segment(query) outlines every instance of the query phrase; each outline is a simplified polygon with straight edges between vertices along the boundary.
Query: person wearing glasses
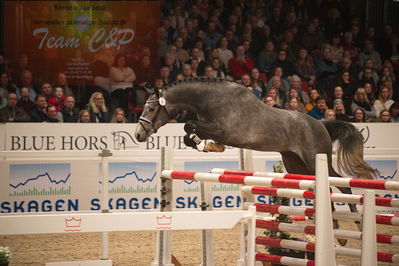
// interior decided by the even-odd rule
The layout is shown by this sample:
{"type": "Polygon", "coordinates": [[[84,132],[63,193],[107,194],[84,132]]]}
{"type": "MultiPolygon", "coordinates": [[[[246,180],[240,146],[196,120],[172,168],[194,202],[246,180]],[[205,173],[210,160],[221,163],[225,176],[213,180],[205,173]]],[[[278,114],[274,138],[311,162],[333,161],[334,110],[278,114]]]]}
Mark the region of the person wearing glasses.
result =
{"type": "Polygon", "coordinates": [[[25,112],[23,108],[17,106],[17,94],[14,92],[10,92],[7,96],[7,106],[4,107],[0,109],[0,122],[25,122],[30,121],[30,119],[29,115],[25,112]]]}
{"type": "Polygon", "coordinates": [[[110,120],[110,115],[108,109],[105,104],[103,94],[100,92],[95,92],[91,95],[87,108],[90,113],[91,121],[91,122],[100,123],[108,123],[110,120]]]}

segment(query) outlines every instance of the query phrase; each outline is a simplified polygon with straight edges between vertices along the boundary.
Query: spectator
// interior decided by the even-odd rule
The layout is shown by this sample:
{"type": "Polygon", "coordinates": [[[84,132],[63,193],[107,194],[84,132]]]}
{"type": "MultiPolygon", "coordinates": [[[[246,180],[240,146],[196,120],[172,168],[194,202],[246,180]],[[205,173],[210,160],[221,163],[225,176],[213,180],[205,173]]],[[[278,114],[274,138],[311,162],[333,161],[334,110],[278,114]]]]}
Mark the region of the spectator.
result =
{"type": "Polygon", "coordinates": [[[389,111],[384,109],[380,112],[378,122],[388,123],[392,122],[391,120],[390,113],[389,111]]]}
{"type": "Polygon", "coordinates": [[[347,32],[344,34],[344,38],[343,47],[345,53],[345,51],[349,52],[350,57],[353,63],[358,61],[358,48],[353,42],[353,35],[351,32],[347,32]]]}
{"type": "Polygon", "coordinates": [[[233,78],[237,80],[241,78],[243,76],[242,75],[246,74],[250,75],[250,73],[254,66],[252,59],[246,56],[245,55],[245,50],[243,46],[239,45],[236,50],[236,55],[232,58],[229,60],[228,67],[230,74],[233,78]]]}
{"type": "Polygon", "coordinates": [[[377,70],[381,69],[382,65],[382,61],[380,55],[374,48],[374,44],[372,41],[368,40],[367,40],[365,41],[364,42],[364,47],[363,51],[359,54],[359,65],[361,66],[363,65],[365,60],[367,59],[371,59],[373,62],[377,70]]]}
{"type": "Polygon", "coordinates": [[[301,41],[302,46],[307,49],[310,53],[316,52],[319,50],[322,42],[322,39],[320,35],[316,30],[316,26],[313,21],[309,22],[306,28],[306,31],[302,34],[301,41]]]}
{"type": "Polygon", "coordinates": [[[341,62],[343,58],[343,53],[344,51],[342,46],[340,42],[340,38],[339,35],[335,34],[335,35],[331,37],[330,45],[331,51],[331,58],[334,63],[337,64],[341,63],[341,62]]]}
{"type": "Polygon", "coordinates": [[[399,104],[398,102],[394,102],[391,106],[389,110],[391,118],[391,121],[397,123],[399,122],[399,104]]]}
{"type": "Polygon", "coordinates": [[[162,79],[165,85],[170,83],[173,82],[173,78],[170,75],[170,71],[168,67],[167,66],[163,66],[162,68],[161,66],[160,72],[160,76],[162,79]]]}
{"type": "Polygon", "coordinates": [[[379,81],[379,76],[377,72],[376,70],[375,72],[375,67],[373,62],[371,59],[367,59],[364,61],[363,68],[359,73],[358,76],[360,80],[362,80],[363,83],[362,84],[369,81],[375,83],[373,84],[377,85],[379,81]],[[368,70],[371,69],[371,71],[368,70]]]}
{"type": "Polygon", "coordinates": [[[351,106],[353,99],[352,97],[344,97],[344,92],[341,86],[336,86],[334,89],[333,97],[331,97],[329,103],[328,102],[328,107],[331,109],[333,109],[334,103],[336,100],[341,100],[344,106],[344,108],[347,114],[351,114],[351,106]]]}
{"type": "Polygon", "coordinates": [[[335,110],[330,109],[327,109],[325,112],[324,116],[324,120],[328,121],[331,120],[336,120],[336,115],[334,111],[335,110]]]}
{"type": "Polygon", "coordinates": [[[0,109],[0,122],[26,122],[30,121],[30,119],[29,115],[25,112],[23,108],[17,106],[17,96],[15,92],[9,92],[7,96],[7,106],[4,107],[0,109]]]}
{"type": "Polygon", "coordinates": [[[251,86],[253,89],[254,94],[260,99],[261,99],[266,95],[267,91],[266,85],[262,79],[260,77],[260,73],[258,69],[257,68],[253,68],[251,72],[251,86]]]}
{"type": "Polygon", "coordinates": [[[29,90],[29,97],[33,102],[37,94],[36,93],[33,82],[33,78],[32,73],[28,70],[26,70],[22,72],[21,77],[21,84],[16,90],[17,95],[18,99],[21,97],[20,90],[20,88],[25,87],[27,87],[29,90]]]}
{"type": "Polygon", "coordinates": [[[340,99],[335,99],[333,105],[333,109],[335,113],[336,117],[336,120],[345,121],[349,121],[349,116],[350,115],[346,114],[346,110],[344,104],[344,102],[340,99]]]}
{"type": "Polygon", "coordinates": [[[174,81],[174,76],[175,78],[178,73],[181,73],[181,67],[177,61],[176,62],[176,58],[174,54],[170,52],[167,52],[164,57],[164,67],[168,67],[169,71],[169,78],[174,81]]]}
{"type": "Polygon", "coordinates": [[[364,84],[364,88],[366,92],[368,98],[370,102],[370,103],[374,103],[375,99],[375,89],[372,83],[367,82],[365,83],[364,84]]]}
{"type": "MultiPolygon", "coordinates": [[[[311,89],[309,93],[309,101],[305,106],[305,112],[308,112],[313,109],[316,105],[316,100],[319,96],[320,97],[319,93],[317,89],[311,89]]],[[[325,109],[327,109],[326,107],[325,109]]]]}
{"type": "Polygon", "coordinates": [[[114,112],[111,120],[110,123],[126,123],[129,121],[126,118],[124,110],[121,108],[116,108],[114,112]]]}
{"type": "Polygon", "coordinates": [[[379,115],[382,110],[389,110],[391,106],[394,102],[391,98],[391,93],[389,88],[387,87],[381,87],[377,98],[374,103],[375,115],[379,115]]]}
{"type": "MultiPolygon", "coordinates": [[[[74,96],[74,90],[71,86],[70,88],[67,77],[64,72],[61,72],[57,74],[57,78],[55,84],[57,84],[53,87],[62,87],[64,91],[64,95],[67,96],[74,96]]],[[[77,97],[81,97],[83,95],[78,94],[77,97]]]]}
{"type": "Polygon", "coordinates": [[[181,62],[187,62],[185,61],[189,60],[189,55],[188,51],[184,48],[184,42],[182,37],[179,36],[175,38],[175,42],[174,43],[176,47],[176,49],[177,59],[181,62]]]}
{"type": "Polygon", "coordinates": [[[22,73],[25,71],[29,71],[32,74],[30,70],[31,70],[31,68],[28,55],[24,54],[21,54],[17,60],[16,64],[12,70],[12,75],[11,80],[16,84],[19,86],[23,85],[22,77],[22,73]]]}
{"type": "MultiPolygon", "coordinates": [[[[357,82],[355,77],[350,76],[350,72],[346,71],[339,73],[337,82],[335,83],[343,89],[344,95],[344,99],[347,100],[352,100],[358,86],[357,82]]],[[[328,94],[330,97],[331,93],[330,90],[328,90],[328,94]]]]}
{"type": "Polygon", "coordinates": [[[228,63],[231,58],[233,58],[233,53],[230,49],[229,51],[228,46],[229,42],[227,38],[228,37],[222,36],[219,42],[219,46],[217,49],[217,50],[219,53],[219,57],[223,64],[226,69],[228,68],[228,63]]]}
{"type": "Polygon", "coordinates": [[[289,77],[297,73],[296,68],[295,70],[295,65],[291,62],[287,60],[287,52],[283,50],[279,50],[277,58],[275,62],[273,63],[272,68],[281,67],[283,70],[284,75],[283,76],[284,78],[289,77]]]}
{"type": "Polygon", "coordinates": [[[266,96],[264,99],[264,103],[269,106],[272,107],[280,109],[282,109],[282,106],[278,105],[275,101],[272,96],[266,96]]]}
{"type": "Polygon", "coordinates": [[[49,104],[46,108],[46,112],[47,116],[46,122],[57,123],[61,122],[60,121],[57,117],[57,112],[58,114],[57,108],[53,105],[49,104]]]}
{"type": "Polygon", "coordinates": [[[184,78],[189,78],[193,77],[192,72],[192,70],[191,65],[187,64],[184,64],[182,68],[184,78]]]}
{"type": "Polygon", "coordinates": [[[30,115],[32,122],[44,122],[47,120],[47,116],[46,112],[47,104],[46,98],[44,95],[38,94],[35,99],[36,107],[30,114],[30,115]]]}
{"type": "Polygon", "coordinates": [[[46,82],[44,83],[43,83],[40,90],[40,94],[41,94],[46,97],[47,102],[50,98],[54,97],[53,96],[53,90],[51,84],[47,82],[46,82]]]}
{"type": "Polygon", "coordinates": [[[219,34],[216,30],[216,26],[213,22],[209,22],[207,26],[207,31],[206,29],[205,35],[204,42],[206,46],[213,49],[214,47],[215,49],[221,37],[220,32],[219,34]]]}
{"type": "MultiPolygon", "coordinates": [[[[110,70],[109,76],[111,87],[111,101],[114,108],[121,107],[127,110],[127,100],[128,90],[133,88],[133,83],[136,79],[136,75],[132,68],[126,66],[126,57],[120,54],[115,57],[114,63],[110,70]]],[[[96,112],[94,113],[100,114],[100,112],[96,112]]],[[[90,112],[93,112],[92,108],[90,112]]],[[[103,95],[100,96],[103,97],[103,95]]]]}
{"type": "Polygon", "coordinates": [[[360,107],[363,108],[366,116],[366,120],[368,118],[376,118],[376,112],[373,106],[370,102],[367,96],[367,94],[364,88],[358,88],[355,94],[354,99],[351,105],[351,109],[353,113],[354,111],[354,110],[360,107]]]}
{"type": "Polygon", "coordinates": [[[308,54],[308,51],[304,48],[300,48],[299,51],[295,66],[297,71],[297,73],[301,78],[303,81],[307,82],[307,83],[309,87],[308,88],[314,87],[315,85],[316,77],[316,73],[313,62],[312,56],[308,54]]]}
{"type": "Polygon", "coordinates": [[[350,122],[359,123],[363,123],[367,122],[366,119],[366,117],[364,109],[360,107],[359,107],[355,109],[353,113],[354,115],[354,116],[350,121],[350,122]]]}
{"type": "Polygon", "coordinates": [[[53,95],[55,96],[48,99],[48,104],[51,105],[53,105],[56,109],[58,113],[64,107],[64,103],[66,96],[64,95],[64,91],[62,87],[55,87],[53,95]]]}
{"type": "Polygon", "coordinates": [[[87,109],[83,109],[79,112],[78,117],[78,121],[76,122],[81,123],[90,123],[91,121],[90,114],[88,110],[87,109]]]}
{"type": "Polygon", "coordinates": [[[318,120],[320,120],[324,119],[324,115],[326,110],[326,102],[324,98],[320,96],[316,98],[316,106],[313,107],[307,114],[318,120]]]}
{"type": "Polygon", "coordinates": [[[215,78],[214,73],[212,66],[208,65],[206,67],[205,65],[204,73],[204,77],[213,78],[215,78]]]}
{"type": "MultiPolygon", "coordinates": [[[[192,69],[195,70],[196,70],[195,73],[200,76],[203,75],[205,66],[206,64],[203,57],[201,55],[201,51],[199,48],[195,47],[194,47],[191,52],[191,56],[190,60],[186,62],[192,65],[192,69]],[[191,63],[194,60],[198,61],[197,62],[197,66],[195,69],[191,63]]],[[[192,72],[194,73],[194,71],[192,72]]]]}
{"type": "Polygon", "coordinates": [[[100,92],[95,92],[91,95],[87,108],[90,114],[90,118],[91,122],[100,123],[108,123],[110,119],[108,109],[105,104],[103,94],[100,92]]]}
{"type": "Polygon", "coordinates": [[[135,72],[136,76],[136,81],[135,79],[136,84],[142,87],[149,86],[153,83],[153,81],[154,77],[158,74],[154,70],[153,66],[151,64],[151,60],[150,56],[146,55],[145,55],[141,57],[140,65],[139,63],[135,72]]]}
{"type": "Polygon", "coordinates": [[[29,88],[25,87],[20,88],[21,96],[17,103],[17,106],[23,108],[26,113],[29,114],[36,106],[34,102],[29,99],[29,88]]]}
{"type": "Polygon", "coordinates": [[[224,66],[221,62],[219,58],[213,58],[211,62],[211,64],[213,71],[213,77],[222,78],[226,78],[226,70],[224,66]]]}
{"type": "MultiPolygon", "coordinates": [[[[296,75],[293,75],[290,80],[290,90],[293,89],[295,89],[297,93],[297,96],[296,96],[300,101],[301,103],[305,104],[309,102],[309,96],[302,88],[302,83],[300,77],[296,75]]],[[[289,96],[288,98],[290,98],[289,96]]]]}
{"type": "Polygon", "coordinates": [[[279,76],[275,76],[269,81],[268,86],[268,92],[272,89],[276,89],[279,95],[279,98],[280,100],[275,99],[277,104],[280,105],[281,105],[286,101],[288,93],[289,87],[290,86],[285,87],[284,85],[283,87],[283,81],[279,76]],[[269,88],[269,84],[271,84],[271,85],[269,88]]]}
{"type": "Polygon", "coordinates": [[[259,66],[260,70],[267,73],[271,72],[272,68],[272,66],[277,59],[277,53],[276,53],[274,48],[274,44],[272,40],[268,40],[265,44],[263,49],[262,50],[258,55],[257,60],[257,65],[259,66]]]}
{"type": "Polygon", "coordinates": [[[11,82],[9,76],[10,75],[6,72],[2,72],[0,78],[0,91],[5,94],[1,94],[5,97],[3,98],[5,103],[7,102],[7,96],[8,92],[16,92],[16,85],[11,82]]]}
{"type": "Polygon", "coordinates": [[[284,104],[284,108],[289,110],[293,110],[293,106],[290,105],[292,104],[291,102],[292,99],[296,99],[296,101],[297,102],[293,103],[295,106],[295,110],[302,112],[305,112],[305,107],[301,97],[298,93],[298,92],[295,88],[291,88],[289,91],[288,97],[288,101],[284,104]]]}
{"type": "Polygon", "coordinates": [[[277,107],[281,109],[283,109],[283,106],[284,100],[281,99],[280,93],[278,89],[273,87],[268,90],[267,96],[272,97],[273,100],[275,104],[275,107],[277,107]]]}
{"type": "Polygon", "coordinates": [[[69,123],[72,122],[77,122],[78,120],[79,111],[78,110],[75,106],[75,100],[73,96],[67,96],[65,99],[64,103],[64,107],[60,112],[62,115],[62,121],[65,122],[69,123]]]}
{"type": "Polygon", "coordinates": [[[331,49],[327,47],[326,46],[323,50],[321,59],[315,60],[315,68],[317,75],[318,86],[321,92],[327,92],[329,87],[330,89],[332,86],[333,80],[338,69],[336,64],[331,60],[331,49]]]}
{"type": "Polygon", "coordinates": [[[342,61],[339,66],[338,72],[342,73],[343,72],[348,71],[352,77],[357,77],[359,72],[359,67],[357,64],[353,64],[350,56],[343,56],[342,61]]]}

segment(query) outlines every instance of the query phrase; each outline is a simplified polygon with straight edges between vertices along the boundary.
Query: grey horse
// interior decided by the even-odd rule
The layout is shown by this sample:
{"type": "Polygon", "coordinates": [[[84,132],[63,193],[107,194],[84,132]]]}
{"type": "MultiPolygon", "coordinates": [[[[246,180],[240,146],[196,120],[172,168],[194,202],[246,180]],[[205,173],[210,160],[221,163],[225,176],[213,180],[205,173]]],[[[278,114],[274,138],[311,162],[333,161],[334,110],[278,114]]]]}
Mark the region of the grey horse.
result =
{"type": "MultiPolygon", "coordinates": [[[[235,147],[261,151],[280,152],[286,170],[290,173],[315,175],[315,156],[319,153],[327,154],[330,176],[341,176],[332,168],[332,141],[338,141],[337,156],[338,170],[354,177],[371,178],[375,177],[375,171],[363,159],[363,137],[352,124],[340,121],[319,121],[304,113],[279,109],[271,107],[258,100],[247,88],[237,83],[225,80],[212,78],[192,78],[171,83],[164,88],[161,93],[150,96],[145,106],[135,133],[136,139],[141,142],[146,141],[151,134],[156,133],[159,128],[175,117],[178,112],[184,110],[191,111],[197,115],[198,120],[191,120],[186,122],[185,129],[188,133],[194,132],[202,139],[211,139],[219,143],[235,147]]],[[[351,188],[339,188],[343,193],[351,194],[351,188]]],[[[357,212],[356,205],[348,204],[352,212],[357,212]]],[[[334,227],[338,227],[336,221],[334,227]]]]}

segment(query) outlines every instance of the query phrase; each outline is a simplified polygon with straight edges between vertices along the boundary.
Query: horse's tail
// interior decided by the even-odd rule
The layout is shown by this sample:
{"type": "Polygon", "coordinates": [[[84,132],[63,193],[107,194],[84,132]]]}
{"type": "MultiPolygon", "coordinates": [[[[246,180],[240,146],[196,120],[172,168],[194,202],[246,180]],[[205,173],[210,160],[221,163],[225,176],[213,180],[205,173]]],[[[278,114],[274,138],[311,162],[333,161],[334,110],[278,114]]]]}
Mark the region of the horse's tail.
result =
{"type": "Polygon", "coordinates": [[[323,121],[323,123],[327,129],[332,140],[333,141],[338,141],[337,152],[337,160],[338,170],[343,173],[360,178],[366,178],[371,179],[376,177],[377,175],[376,171],[368,164],[363,160],[363,137],[361,133],[352,124],[341,121],[333,120],[331,121],[323,121]]]}

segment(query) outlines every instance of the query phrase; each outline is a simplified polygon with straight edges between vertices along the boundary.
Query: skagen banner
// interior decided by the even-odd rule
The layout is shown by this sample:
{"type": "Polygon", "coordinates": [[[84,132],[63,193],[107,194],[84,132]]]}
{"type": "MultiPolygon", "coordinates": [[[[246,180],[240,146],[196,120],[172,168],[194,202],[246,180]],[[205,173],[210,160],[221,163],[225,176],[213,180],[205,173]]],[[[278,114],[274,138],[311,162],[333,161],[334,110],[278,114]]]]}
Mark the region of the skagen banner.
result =
{"type": "MultiPolygon", "coordinates": [[[[65,123],[61,125],[57,124],[43,123],[9,123],[0,126],[1,137],[4,137],[5,150],[10,151],[34,151],[57,150],[97,150],[110,149],[127,150],[136,149],[157,150],[164,146],[170,146],[177,150],[187,149],[183,141],[183,137],[185,133],[183,129],[183,124],[168,124],[160,129],[157,134],[151,136],[148,142],[144,143],[140,143],[135,139],[134,134],[137,124],[73,124],[65,123]]],[[[364,147],[367,149],[388,149],[399,148],[399,124],[393,123],[365,123],[363,124],[354,124],[364,136],[364,147]]],[[[243,133],[243,138],[245,138],[245,133],[243,133]]]]}

